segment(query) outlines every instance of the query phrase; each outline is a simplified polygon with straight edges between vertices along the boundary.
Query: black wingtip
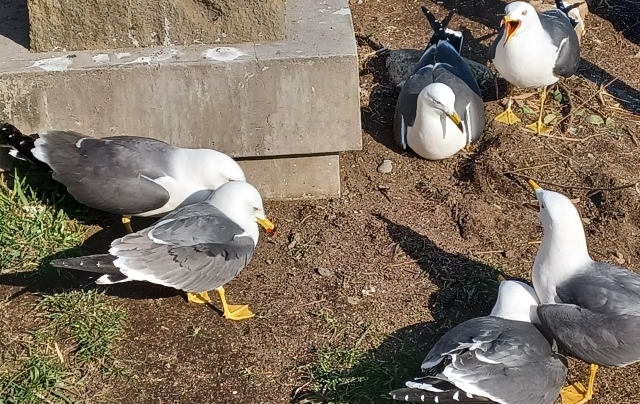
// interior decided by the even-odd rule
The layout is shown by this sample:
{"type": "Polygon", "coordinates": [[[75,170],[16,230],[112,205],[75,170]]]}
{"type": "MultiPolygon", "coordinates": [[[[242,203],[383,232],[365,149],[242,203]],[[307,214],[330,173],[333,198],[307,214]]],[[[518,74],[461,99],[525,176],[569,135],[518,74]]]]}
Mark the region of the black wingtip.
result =
{"type": "Polygon", "coordinates": [[[32,150],[35,146],[35,138],[24,134],[12,124],[4,121],[0,121],[0,131],[8,144],[14,148],[21,156],[42,168],[48,171],[52,170],[47,164],[39,160],[32,154],[32,150]]]}

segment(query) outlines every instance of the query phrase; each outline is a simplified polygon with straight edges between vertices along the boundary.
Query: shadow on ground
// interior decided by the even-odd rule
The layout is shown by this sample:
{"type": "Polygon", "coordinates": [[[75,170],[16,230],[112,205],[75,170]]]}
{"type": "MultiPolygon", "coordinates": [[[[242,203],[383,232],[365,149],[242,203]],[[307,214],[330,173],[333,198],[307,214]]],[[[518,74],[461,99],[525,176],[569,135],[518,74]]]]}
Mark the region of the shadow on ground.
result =
{"type": "Polygon", "coordinates": [[[29,48],[29,18],[28,13],[27,0],[0,0],[0,35],[26,48],[29,48]]]}
{"type": "Polygon", "coordinates": [[[377,219],[385,223],[389,234],[392,239],[408,257],[417,262],[422,270],[422,274],[415,281],[416,287],[423,283],[426,291],[428,284],[434,285],[439,289],[429,295],[428,308],[434,321],[415,324],[397,330],[386,336],[372,349],[362,353],[354,366],[345,368],[340,375],[328,375],[327,380],[342,380],[318,392],[304,392],[294,396],[293,403],[330,402],[355,404],[376,403],[378,398],[388,398],[387,393],[392,389],[402,386],[404,382],[420,375],[420,364],[432,345],[446,332],[456,325],[471,318],[488,314],[496,299],[499,282],[498,276],[506,276],[502,271],[460,254],[454,254],[444,251],[427,238],[407,226],[395,223],[381,215],[377,215],[377,219]]]}

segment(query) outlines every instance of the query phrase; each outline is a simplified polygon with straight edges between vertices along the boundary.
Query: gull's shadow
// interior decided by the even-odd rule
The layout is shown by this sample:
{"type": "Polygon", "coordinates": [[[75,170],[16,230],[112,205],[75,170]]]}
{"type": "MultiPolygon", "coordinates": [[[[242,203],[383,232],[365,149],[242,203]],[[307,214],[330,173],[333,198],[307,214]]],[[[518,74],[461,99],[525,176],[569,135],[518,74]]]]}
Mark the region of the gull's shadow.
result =
{"type": "Polygon", "coordinates": [[[640,46],[640,2],[633,0],[587,0],[590,12],[597,15],[602,18],[611,22],[615,30],[622,35],[628,40],[640,46]]]}
{"type": "Polygon", "coordinates": [[[501,271],[462,254],[450,253],[440,248],[428,238],[418,233],[409,227],[392,221],[381,215],[377,215],[377,219],[385,223],[390,237],[408,257],[419,264],[422,272],[414,278],[414,286],[424,283],[426,291],[429,287],[428,283],[435,285],[438,289],[431,294],[425,306],[406,307],[407,311],[429,310],[433,321],[414,324],[394,331],[385,337],[376,347],[365,352],[354,366],[344,369],[338,369],[332,380],[344,380],[344,382],[316,392],[303,391],[293,395],[293,402],[300,403],[314,402],[319,399],[323,402],[343,401],[353,404],[363,404],[381,401],[388,396],[388,391],[402,386],[404,382],[421,375],[420,364],[432,345],[447,331],[456,325],[471,318],[488,314],[496,299],[499,284],[498,275],[506,276],[501,271]]]}
{"type": "Polygon", "coordinates": [[[0,0],[0,35],[8,39],[25,48],[29,48],[29,28],[30,30],[27,0],[0,0]]]}
{"type": "MultiPolygon", "coordinates": [[[[11,300],[26,293],[48,294],[77,289],[89,290],[93,289],[104,290],[106,295],[141,300],[173,297],[179,294],[178,290],[147,282],[129,282],[108,286],[95,285],[95,281],[102,275],[95,273],[66,269],[54,268],[49,265],[51,260],[86,255],[107,253],[110,245],[113,240],[126,234],[125,230],[117,220],[114,224],[106,226],[86,239],[82,245],[58,252],[42,259],[37,270],[30,272],[0,274],[0,285],[12,286],[22,288],[8,298],[11,300]]],[[[135,218],[131,221],[135,230],[145,227],[157,219],[135,218]]]]}

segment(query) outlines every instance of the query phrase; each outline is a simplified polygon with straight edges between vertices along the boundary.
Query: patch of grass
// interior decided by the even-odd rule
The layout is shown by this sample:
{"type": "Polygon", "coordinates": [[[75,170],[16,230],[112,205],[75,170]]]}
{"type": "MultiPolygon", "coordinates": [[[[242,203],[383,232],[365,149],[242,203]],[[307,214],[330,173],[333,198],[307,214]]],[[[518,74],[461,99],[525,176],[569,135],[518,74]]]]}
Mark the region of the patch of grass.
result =
{"type": "Polygon", "coordinates": [[[73,403],[69,397],[74,397],[73,385],[77,384],[77,376],[72,372],[66,370],[60,360],[55,356],[32,351],[18,361],[16,369],[12,372],[0,372],[0,402],[8,404],[39,404],[44,402],[51,403],[73,403]]]}
{"type": "Polygon", "coordinates": [[[96,390],[90,387],[105,375],[127,376],[114,357],[114,343],[121,338],[125,316],[124,310],[111,302],[107,296],[94,292],[73,291],[43,297],[29,315],[40,320],[33,322],[39,325],[29,330],[17,334],[5,333],[0,354],[0,404],[22,404],[94,402],[92,395],[96,390]]]}
{"type": "Polygon", "coordinates": [[[61,206],[78,205],[68,195],[51,191],[37,192],[29,186],[25,185],[25,180],[16,174],[12,190],[6,183],[0,183],[0,273],[9,273],[30,271],[40,267],[42,259],[59,251],[78,246],[83,241],[85,234],[85,228],[75,220],[70,219],[61,206]]]}
{"type": "Polygon", "coordinates": [[[367,327],[356,341],[329,342],[316,350],[314,360],[306,366],[306,375],[309,391],[301,402],[310,403],[343,404],[368,404],[388,402],[388,392],[418,374],[424,354],[411,340],[411,332],[402,333],[402,335],[390,335],[377,332],[374,327],[367,327]]]}
{"type": "Polygon", "coordinates": [[[45,316],[50,320],[49,327],[59,330],[67,327],[77,344],[76,357],[80,362],[88,362],[98,360],[104,363],[112,358],[113,343],[117,341],[122,333],[122,328],[126,315],[123,309],[108,301],[105,296],[94,291],[84,292],[78,291],[45,296],[39,304],[49,313],[45,316]]]}

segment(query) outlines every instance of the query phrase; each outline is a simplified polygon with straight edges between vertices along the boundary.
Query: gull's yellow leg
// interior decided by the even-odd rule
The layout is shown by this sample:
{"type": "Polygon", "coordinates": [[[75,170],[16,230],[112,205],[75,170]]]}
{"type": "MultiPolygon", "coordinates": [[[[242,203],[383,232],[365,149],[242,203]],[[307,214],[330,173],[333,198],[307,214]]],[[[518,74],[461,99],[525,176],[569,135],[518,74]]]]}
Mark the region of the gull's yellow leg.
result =
{"type": "Polygon", "coordinates": [[[503,123],[510,125],[520,122],[520,119],[513,112],[511,107],[512,105],[512,100],[513,92],[516,86],[509,84],[509,97],[506,110],[502,113],[498,115],[494,118],[495,121],[503,123]]]}
{"type": "Polygon", "coordinates": [[[548,132],[553,128],[550,126],[548,126],[543,123],[544,108],[544,104],[546,99],[547,93],[547,87],[544,87],[540,99],[540,108],[539,117],[536,123],[528,125],[527,124],[527,128],[531,129],[536,133],[543,133],[548,132]]]}
{"type": "Polygon", "coordinates": [[[241,320],[250,318],[255,315],[249,310],[248,305],[228,305],[226,298],[226,293],[223,287],[217,289],[220,296],[221,301],[223,306],[223,314],[226,319],[233,320],[241,320]]]}
{"type": "Polygon", "coordinates": [[[123,226],[124,226],[128,233],[133,233],[133,231],[130,223],[131,221],[131,220],[129,216],[123,216],[122,219],[123,226]]]}
{"type": "Polygon", "coordinates": [[[590,374],[587,388],[585,389],[583,385],[578,382],[565,388],[561,392],[562,404],[584,404],[591,400],[593,396],[596,373],[599,367],[597,364],[590,364],[590,374]]]}
{"type": "Polygon", "coordinates": [[[187,296],[188,302],[192,303],[201,304],[211,303],[211,300],[207,292],[202,292],[200,293],[187,293],[187,296]]]}

